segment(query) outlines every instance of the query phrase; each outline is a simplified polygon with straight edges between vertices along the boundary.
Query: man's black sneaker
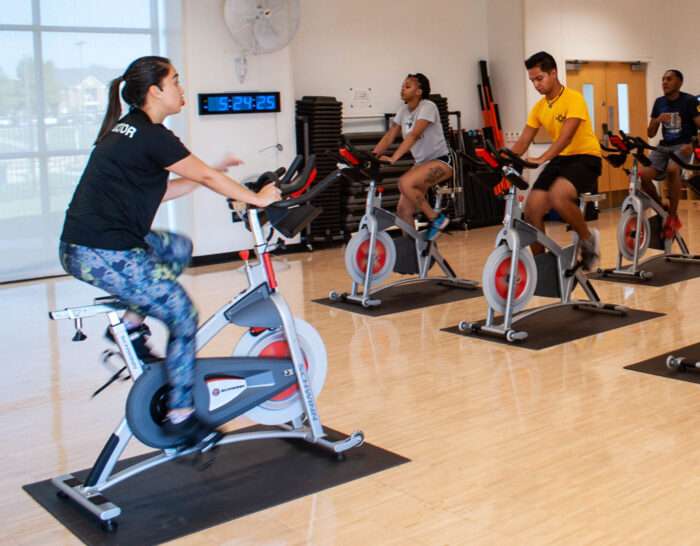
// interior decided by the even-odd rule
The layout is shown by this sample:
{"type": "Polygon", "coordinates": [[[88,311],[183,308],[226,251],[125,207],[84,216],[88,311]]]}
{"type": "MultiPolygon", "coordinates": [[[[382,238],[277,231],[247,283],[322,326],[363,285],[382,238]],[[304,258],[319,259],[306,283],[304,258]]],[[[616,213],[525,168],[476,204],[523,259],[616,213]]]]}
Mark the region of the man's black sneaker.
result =
{"type": "MultiPolygon", "coordinates": [[[[150,327],[143,323],[142,324],[132,329],[127,331],[137,356],[142,362],[152,362],[162,358],[153,353],[147,342],[151,335],[150,327]]],[[[105,339],[113,343],[117,343],[108,327],[104,335],[105,339]]]]}

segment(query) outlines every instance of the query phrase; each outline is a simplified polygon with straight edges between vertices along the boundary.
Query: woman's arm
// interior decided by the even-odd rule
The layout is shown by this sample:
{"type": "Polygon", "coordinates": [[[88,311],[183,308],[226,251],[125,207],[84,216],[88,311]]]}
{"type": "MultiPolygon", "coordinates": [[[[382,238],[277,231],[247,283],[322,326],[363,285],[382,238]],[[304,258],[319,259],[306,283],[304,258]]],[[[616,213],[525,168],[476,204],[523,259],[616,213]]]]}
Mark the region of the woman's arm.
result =
{"type": "Polygon", "coordinates": [[[378,144],[374,148],[372,153],[376,156],[380,156],[385,153],[388,148],[394,141],[400,132],[400,126],[394,123],[389,130],[382,138],[378,144]]]}
{"type": "Polygon", "coordinates": [[[200,187],[200,184],[192,180],[181,178],[169,180],[167,189],[162,199],[163,202],[181,197],[200,187]]]}
{"type": "Polygon", "coordinates": [[[220,194],[235,200],[249,203],[258,206],[263,207],[280,199],[280,190],[272,183],[265,186],[256,194],[229,177],[205,163],[193,154],[190,155],[165,169],[193,182],[203,185],[220,194]]]}
{"type": "MultiPolygon", "coordinates": [[[[198,182],[184,178],[177,178],[169,181],[168,187],[162,201],[167,201],[181,197],[197,189],[200,185],[198,182]]],[[[228,153],[213,167],[218,171],[223,173],[227,171],[229,166],[237,166],[245,163],[230,153],[228,153]]]]}

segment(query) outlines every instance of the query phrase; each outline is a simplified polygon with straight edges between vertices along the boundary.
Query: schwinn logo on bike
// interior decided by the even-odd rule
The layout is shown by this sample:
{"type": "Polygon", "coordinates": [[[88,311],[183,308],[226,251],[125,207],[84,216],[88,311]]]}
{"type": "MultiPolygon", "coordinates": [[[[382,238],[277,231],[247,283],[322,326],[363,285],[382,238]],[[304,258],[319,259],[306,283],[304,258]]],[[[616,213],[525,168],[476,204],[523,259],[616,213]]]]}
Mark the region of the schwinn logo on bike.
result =
{"type": "Polygon", "coordinates": [[[245,379],[239,378],[224,378],[220,379],[211,379],[206,382],[209,395],[209,411],[215,410],[225,405],[244,392],[245,388],[247,387],[245,379]]]}

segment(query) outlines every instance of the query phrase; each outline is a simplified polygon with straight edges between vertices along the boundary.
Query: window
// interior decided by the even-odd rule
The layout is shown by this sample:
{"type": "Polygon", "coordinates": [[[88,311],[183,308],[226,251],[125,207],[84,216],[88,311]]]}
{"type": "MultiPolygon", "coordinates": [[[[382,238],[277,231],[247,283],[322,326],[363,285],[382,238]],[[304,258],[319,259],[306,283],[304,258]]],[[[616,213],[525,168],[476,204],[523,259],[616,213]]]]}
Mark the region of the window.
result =
{"type": "Polygon", "coordinates": [[[131,61],[143,55],[166,54],[163,37],[169,14],[179,12],[179,3],[169,0],[0,0],[0,9],[3,15],[0,25],[0,282],[62,273],[57,255],[58,241],[66,209],[89,155],[106,110],[108,82],[121,74],[131,61]]]}
{"type": "Polygon", "coordinates": [[[594,84],[584,83],[583,86],[583,94],[588,110],[590,116],[591,126],[595,129],[595,109],[594,88],[594,84]]]}
{"type": "Polygon", "coordinates": [[[617,83],[618,105],[619,114],[618,119],[619,130],[629,134],[630,130],[629,108],[628,89],[628,84],[622,83],[617,83]]]}

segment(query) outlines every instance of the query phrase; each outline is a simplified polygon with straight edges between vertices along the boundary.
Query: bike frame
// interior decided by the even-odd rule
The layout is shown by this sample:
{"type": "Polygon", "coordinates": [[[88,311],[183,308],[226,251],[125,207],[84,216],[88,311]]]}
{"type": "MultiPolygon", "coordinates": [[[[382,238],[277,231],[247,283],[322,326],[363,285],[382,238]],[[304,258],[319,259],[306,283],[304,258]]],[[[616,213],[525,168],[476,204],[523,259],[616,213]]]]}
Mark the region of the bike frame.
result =
{"type": "MultiPolygon", "coordinates": [[[[368,250],[369,261],[364,276],[364,280],[362,285],[353,280],[351,293],[337,294],[337,300],[359,303],[365,307],[378,306],[382,301],[374,296],[389,288],[412,283],[427,281],[443,284],[449,286],[473,289],[477,287],[478,283],[474,281],[459,279],[449,264],[438,251],[436,246],[432,241],[426,242],[423,236],[415,226],[406,222],[395,214],[381,208],[382,189],[376,187],[375,179],[370,179],[365,206],[365,212],[360,222],[358,233],[363,229],[367,229],[370,236],[368,250]],[[374,259],[378,233],[393,226],[397,227],[413,240],[418,266],[418,275],[385,284],[372,289],[372,263],[374,259]],[[443,270],[444,276],[428,276],[433,261],[443,270]]],[[[436,188],[436,202],[433,210],[439,210],[442,193],[436,188]]],[[[331,292],[331,300],[337,301],[332,296],[337,293],[331,292]]]]}
{"type": "MultiPolygon", "coordinates": [[[[231,207],[241,212],[247,211],[248,222],[255,241],[254,249],[258,263],[251,265],[246,258],[245,271],[249,287],[227,302],[198,328],[195,339],[197,352],[229,323],[245,326],[246,318],[253,313],[264,316],[267,328],[283,328],[296,375],[299,394],[307,423],[300,416],[288,424],[278,425],[277,429],[247,433],[233,432],[225,434],[216,444],[223,445],[251,440],[275,438],[301,439],[320,446],[336,455],[361,444],[364,439],[360,431],[353,432],[351,436],[334,442],[326,440],[319,413],[314,398],[301,347],[298,339],[293,316],[286,301],[278,291],[271,260],[262,231],[257,210],[242,203],[234,203],[231,207]]],[[[84,483],[69,474],[56,477],[50,480],[57,489],[99,518],[110,529],[113,525],[112,520],[121,514],[121,509],[101,496],[105,490],[139,473],[169,461],[198,451],[197,447],[185,449],[165,449],[159,454],[112,475],[116,464],[133,435],[125,416],[113,431],[84,483]]],[[[80,334],[83,318],[106,313],[114,336],[133,382],[143,373],[143,364],[138,358],[117,311],[127,308],[114,297],[97,298],[94,305],[66,309],[49,313],[52,319],[73,319],[80,334]]]]}
{"type": "MultiPolygon", "coordinates": [[[[617,265],[614,269],[600,270],[604,276],[613,275],[627,277],[637,277],[641,279],[651,279],[654,273],[643,271],[642,267],[651,260],[658,256],[653,256],[640,263],[639,249],[643,223],[642,216],[646,214],[646,210],[650,209],[660,217],[663,224],[668,217],[668,212],[660,205],[641,189],[641,179],[638,173],[638,160],[635,155],[629,177],[628,196],[624,198],[621,208],[622,213],[631,208],[637,216],[633,257],[631,264],[623,266],[623,254],[618,247],[617,265]]],[[[664,252],[662,256],[672,261],[691,261],[700,259],[700,256],[691,254],[681,234],[676,231],[673,238],[664,240],[664,252]],[[680,253],[671,253],[673,241],[676,241],[681,251],[680,253]]]]}
{"type": "MultiPolygon", "coordinates": [[[[485,324],[480,326],[471,325],[472,329],[506,337],[509,341],[527,338],[527,332],[513,330],[514,323],[538,312],[557,307],[574,305],[578,308],[596,312],[626,312],[627,308],[603,303],[585,274],[576,266],[579,244],[578,234],[574,232],[573,243],[562,247],[544,233],[522,219],[523,215],[521,201],[516,202],[515,188],[512,184],[505,197],[506,203],[504,218],[504,227],[500,230],[495,243],[496,248],[503,244],[507,245],[511,252],[510,279],[517,279],[518,260],[519,250],[537,241],[556,256],[560,298],[559,302],[514,314],[515,282],[509,282],[502,324],[496,324],[496,310],[489,305],[485,324]],[[586,294],[588,300],[571,299],[571,293],[578,282],[586,294]]],[[[579,198],[582,213],[586,203],[604,199],[605,195],[584,195],[579,198]]]]}

